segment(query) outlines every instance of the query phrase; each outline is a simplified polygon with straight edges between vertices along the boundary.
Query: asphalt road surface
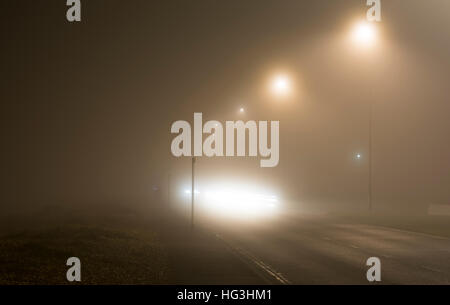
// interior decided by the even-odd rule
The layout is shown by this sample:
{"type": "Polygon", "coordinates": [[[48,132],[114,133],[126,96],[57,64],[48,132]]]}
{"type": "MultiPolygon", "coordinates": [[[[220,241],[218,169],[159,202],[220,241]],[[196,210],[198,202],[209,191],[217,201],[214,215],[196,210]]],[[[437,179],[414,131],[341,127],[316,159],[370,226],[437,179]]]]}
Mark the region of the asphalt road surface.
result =
{"type": "MultiPolygon", "coordinates": [[[[235,254],[250,262],[259,273],[277,284],[369,284],[366,277],[367,269],[366,262],[369,257],[378,257],[381,262],[381,284],[450,284],[450,239],[448,238],[378,226],[352,223],[315,217],[296,217],[274,222],[270,222],[263,226],[248,226],[231,229],[215,228],[217,238],[227,244],[235,254]]],[[[231,277],[228,282],[233,282],[231,277]]]]}

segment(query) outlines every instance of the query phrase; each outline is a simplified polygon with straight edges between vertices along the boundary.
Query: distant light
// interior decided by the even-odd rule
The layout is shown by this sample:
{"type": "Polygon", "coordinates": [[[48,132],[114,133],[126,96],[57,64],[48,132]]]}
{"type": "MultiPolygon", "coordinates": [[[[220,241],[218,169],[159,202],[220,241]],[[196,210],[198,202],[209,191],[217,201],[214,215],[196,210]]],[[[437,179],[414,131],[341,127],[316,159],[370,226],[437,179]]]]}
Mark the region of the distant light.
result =
{"type": "Polygon", "coordinates": [[[359,159],[361,159],[362,155],[361,157],[361,154],[356,154],[356,158],[359,159]]]}
{"type": "MultiPolygon", "coordinates": [[[[187,194],[191,194],[191,190],[185,190],[186,195],[187,194]]],[[[194,194],[199,194],[201,193],[197,190],[194,190],[194,194]]]]}
{"type": "Polygon", "coordinates": [[[367,22],[361,22],[357,24],[356,24],[353,30],[352,35],[353,40],[356,45],[360,47],[368,47],[372,46],[375,42],[376,40],[377,32],[375,27],[374,24],[367,22]]]}
{"type": "Polygon", "coordinates": [[[245,109],[244,111],[244,108],[240,108],[239,111],[240,113],[244,113],[245,109]]]}

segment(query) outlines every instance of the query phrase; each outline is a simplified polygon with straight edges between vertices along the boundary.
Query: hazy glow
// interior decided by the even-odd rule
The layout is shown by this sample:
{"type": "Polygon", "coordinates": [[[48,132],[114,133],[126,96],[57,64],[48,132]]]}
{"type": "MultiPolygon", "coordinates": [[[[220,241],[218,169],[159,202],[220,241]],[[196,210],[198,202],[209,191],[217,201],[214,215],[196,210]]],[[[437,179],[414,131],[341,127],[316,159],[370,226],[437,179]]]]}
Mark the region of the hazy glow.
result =
{"type": "Polygon", "coordinates": [[[289,95],[291,91],[291,81],[289,77],[285,75],[281,74],[280,74],[278,75],[277,75],[271,80],[270,87],[272,94],[278,97],[283,97],[289,95]]]}
{"type": "MultiPolygon", "coordinates": [[[[186,195],[187,194],[191,194],[191,190],[187,190],[189,189],[185,190],[186,195]]],[[[196,188],[194,191],[194,194],[200,194],[200,193],[196,188]]]]}
{"type": "MultiPolygon", "coordinates": [[[[279,207],[279,200],[274,194],[268,193],[261,189],[256,189],[251,186],[246,186],[241,184],[237,185],[231,185],[227,185],[206,187],[200,190],[195,190],[196,200],[202,210],[215,216],[224,217],[237,218],[254,219],[260,217],[274,215],[279,207]]],[[[185,190],[185,194],[191,194],[191,190],[185,190]]]]}
{"type": "Polygon", "coordinates": [[[278,201],[276,197],[262,194],[248,192],[241,190],[230,190],[225,189],[223,190],[207,191],[205,194],[206,205],[210,208],[212,208],[218,212],[224,214],[240,216],[244,215],[249,216],[254,215],[252,216],[270,213],[275,208],[278,201]]]}
{"type": "Polygon", "coordinates": [[[361,154],[357,153],[359,154],[356,154],[356,158],[359,159],[362,157],[361,154]]]}
{"type": "Polygon", "coordinates": [[[369,47],[375,44],[377,37],[377,32],[375,27],[374,24],[366,22],[360,22],[354,26],[352,33],[352,38],[354,43],[359,47],[369,47]]]}
{"type": "Polygon", "coordinates": [[[240,108],[239,111],[240,113],[244,113],[245,109],[244,111],[244,108],[240,108]]]}

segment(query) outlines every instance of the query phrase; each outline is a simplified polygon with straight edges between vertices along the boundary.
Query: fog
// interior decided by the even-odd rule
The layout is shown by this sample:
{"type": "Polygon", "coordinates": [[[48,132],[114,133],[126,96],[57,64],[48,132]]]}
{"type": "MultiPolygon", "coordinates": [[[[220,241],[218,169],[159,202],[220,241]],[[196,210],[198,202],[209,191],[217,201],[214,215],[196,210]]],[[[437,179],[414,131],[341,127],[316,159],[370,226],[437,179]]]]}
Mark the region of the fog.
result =
{"type": "Polygon", "coordinates": [[[202,112],[205,120],[255,120],[280,121],[280,159],[277,167],[261,169],[258,157],[200,157],[196,164],[197,181],[247,181],[252,184],[267,186],[291,205],[318,211],[344,211],[365,210],[367,205],[368,104],[373,101],[373,203],[376,210],[400,213],[425,213],[430,204],[450,204],[450,122],[447,117],[450,112],[448,81],[450,77],[450,3],[446,1],[383,1],[382,40],[375,50],[364,55],[347,44],[346,36],[353,19],[366,15],[365,1],[209,1],[91,1],[83,4],[83,23],[71,24],[65,20],[65,1],[53,2],[21,1],[2,5],[2,27],[5,39],[2,48],[2,68],[3,72],[1,113],[2,137],[2,210],[34,208],[38,206],[133,205],[157,204],[167,199],[169,181],[173,199],[190,183],[191,158],[174,158],[169,150],[174,135],[170,133],[171,124],[178,120],[186,120],[193,124],[193,112],[202,112]],[[273,101],[261,92],[267,79],[275,71],[287,71],[295,80],[296,96],[286,101],[273,101]],[[246,107],[245,117],[237,115],[238,107],[246,107]],[[363,156],[359,161],[354,158],[357,152],[363,156]]]}

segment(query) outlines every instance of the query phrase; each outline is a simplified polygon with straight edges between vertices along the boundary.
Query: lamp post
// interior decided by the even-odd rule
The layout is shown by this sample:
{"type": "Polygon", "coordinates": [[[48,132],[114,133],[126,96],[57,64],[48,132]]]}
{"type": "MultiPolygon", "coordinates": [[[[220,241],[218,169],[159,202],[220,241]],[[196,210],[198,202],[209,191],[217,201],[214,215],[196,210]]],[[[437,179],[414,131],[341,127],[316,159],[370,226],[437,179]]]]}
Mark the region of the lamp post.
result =
{"type": "MultiPolygon", "coordinates": [[[[352,34],[352,39],[355,45],[360,49],[364,49],[366,50],[371,48],[375,45],[377,36],[377,32],[375,27],[373,23],[365,22],[360,22],[354,26],[352,34]]],[[[368,202],[368,210],[372,212],[372,166],[373,168],[372,159],[372,142],[373,108],[373,100],[369,100],[368,137],[368,202]]]]}
{"type": "Polygon", "coordinates": [[[195,166],[196,158],[194,157],[192,157],[192,176],[191,180],[192,184],[191,191],[191,230],[195,229],[194,228],[194,200],[195,192],[194,188],[195,180],[194,181],[195,175],[195,166]]]}
{"type": "Polygon", "coordinates": [[[171,175],[169,172],[167,182],[167,209],[170,210],[171,206],[171,195],[170,197],[171,188],[170,190],[171,184],[171,175]]]}
{"type": "Polygon", "coordinates": [[[368,146],[369,153],[368,160],[369,164],[368,165],[369,169],[368,180],[368,207],[369,211],[372,211],[372,116],[373,118],[372,112],[373,104],[371,100],[369,103],[369,126],[368,130],[369,136],[369,142],[368,146]]]}

